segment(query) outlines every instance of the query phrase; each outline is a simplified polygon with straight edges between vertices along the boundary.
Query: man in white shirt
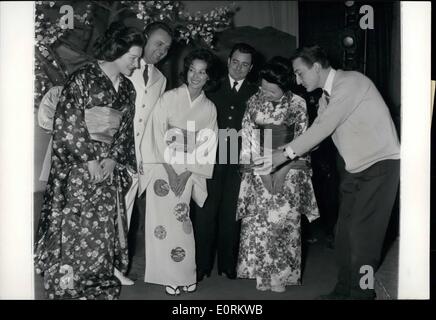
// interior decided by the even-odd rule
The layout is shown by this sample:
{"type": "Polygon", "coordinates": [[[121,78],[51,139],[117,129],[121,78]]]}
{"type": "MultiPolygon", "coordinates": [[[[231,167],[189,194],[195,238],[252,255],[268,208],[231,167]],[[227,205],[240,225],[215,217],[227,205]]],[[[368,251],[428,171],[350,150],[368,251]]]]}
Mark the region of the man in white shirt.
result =
{"type": "MultiPolygon", "coordinates": [[[[142,164],[142,149],[141,144],[146,124],[158,99],[164,92],[166,88],[167,78],[154,66],[159,62],[166,57],[172,42],[173,33],[170,27],[162,22],[152,22],[144,29],[144,35],[146,42],[140,62],[140,68],[135,70],[133,74],[129,78],[132,82],[136,91],[134,129],[135,147],[138,169],[138,173],[133,176],[133,184],[126,197],[127,213],[129,226],[131,225],[129,232],[129,248],[131,255],[135,252],[137,240],[144,242],[145,197],[140,196],[145,192],[142,164]],[[134,207],[137,207],[133,214],[132,213],[134,207]]],[[[133,284],[130,280],[125,277],[125,284],[133,284]]],[[[138,248],[144,248],[142,243],[138,248]]],[[[137,251],[135,255],[141,253],[137,251]]]]}

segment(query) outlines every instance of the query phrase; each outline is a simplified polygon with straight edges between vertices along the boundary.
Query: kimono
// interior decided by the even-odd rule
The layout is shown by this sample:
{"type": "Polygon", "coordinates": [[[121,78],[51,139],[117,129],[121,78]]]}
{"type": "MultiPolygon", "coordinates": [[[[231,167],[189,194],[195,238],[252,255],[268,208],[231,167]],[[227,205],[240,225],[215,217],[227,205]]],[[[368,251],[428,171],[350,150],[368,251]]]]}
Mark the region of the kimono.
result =
{"type": "Polygon", "coordinates": [[[195,244],[192,224],[190,218],[190,203],[191,197],[199,206],[203,206],[207,196],[206,180],[212,177],[217,145],[217,135],[218,131],[215,105],[202,93],[195,100],[191,101],[187,86],[183,85],[165,93],[158,101],[150,118],[143,137],[143,164],[146,184],[145,257],[145,282],[165,285],[182,286],[196,283],[195,244]],[[192,173],[181,196],[177,197],[170,188],[168,176],[162,163],[170,163],[178,175],[188,170],[192,173]]]}
{"type": "MultiPolygon", "coordinates": [[[[268,290],[274,287],[282,287],[300,284],[301,270],[301,245],[300,222],[302,213],[311,221],[315,220],[319,215],[313,187],[311,181],[311,170],[309,166],[295,166],[289,170],[285,178],[283,190],[273,195],[265,188],[259,175],[252,170],[247,170],[242,174],[242,178],[237,207],[237,219],[242,219],[237,269],[237,277],[242,278],[256,279],[258,290],[268,290]]],[[[242,149],[240,157],[241,162],[247,161],[247,153],[253,152],[259,154],[261,149],[259,138],[255,133],[256,129],[269,126],[282,126],[288,130],[279,129],[279,135],[285,136],[284,140],[289,139],[285,131],[291,131],[291,137],[296,137],[300,135],[307,129],[308,121],[305,101],[300,97],[289,92],[285,93],[278,102],[271,102],[266,100],[260,91],[249,99],[246,112],[242,122],[242,149]]],[[[281,138],[274,135],[273,130],[273,148],[284,144],[284,141],[277,143],[274,139],[281,138]]],[[[299,161],[308,162],[309,156],[302,156],[299,161]]]]}
{"type": "Polygon", "coordinates": [[[131,183],[129,171],[133,174],[136,170],[136,166],[133,127],[135,92],[134,87],[128,79],[121,75],[118,92],[98,64],[93,63],[82,67],[70,76],[64,87],[54,116],[53,135],[50,172],[43,202],[35,247],[35,270],[44,276],[44,285],[48,299],[115,299],[119,297],[121,283],[113,274],[114,267],[125,273],[128,265],[127,242],[127,224],[125,210],[124,196],[131,183]],[[87,162],[93,160],[99,161],[109,157],[117,162],[111,177],[97,184],[91,181],[87,162]]]}

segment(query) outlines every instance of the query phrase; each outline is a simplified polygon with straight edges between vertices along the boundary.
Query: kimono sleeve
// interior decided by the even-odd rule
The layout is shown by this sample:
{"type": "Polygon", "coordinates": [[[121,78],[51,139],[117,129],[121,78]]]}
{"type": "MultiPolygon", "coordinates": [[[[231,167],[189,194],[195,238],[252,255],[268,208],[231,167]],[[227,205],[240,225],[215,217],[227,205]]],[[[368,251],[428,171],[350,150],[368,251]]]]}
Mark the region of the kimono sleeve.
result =
{"type": "Polygon", "coordinates": [[[149,164],[164,163],[164,154],[167,147],[165,140],[165,136],[168,126],[168,109],[172,102],[164,95],[159,98],[147,123],[142,141],[141,142],[141,147],[142,159],[144,164],[149,164]]]}
{"type": "MultiPolygon", "coordinates": [[[[252,152],[256,150],[260,153],[260,149],[255,149],[257,144],[256,141],[260,141],[255,137],[256,133],[254,121],[254,108],[253,104],[255,103],[256,95],[254,95],[247,103],[247,108],[245,112],[242,120],[242,124],[241,137],[242,138],[240,156],[240,164],[244,165],[248,165],[252,164],[253,156],[252,152]]],[[[260,134],[257,132],[259,134],[258,138],[260,138],[260,134]]]]}
{"type": "Polygon", "coordinates": [[[133,124],[135,108],[134,107],[134,99],[128,103],[128,108],[123,114],[121,121],[120,127],[114,137],[114,140],[112,144],[109,157],[114,160],[118,163],[122,165],[127,166],[135,172],[137,167],[136,160],[135,152],[134,131],[133,124]]]}
{"type": "Polygon", "coordinates": [[[77,74],[68,80],[63,90],[54,116],[53,137],[53,153],[66,163],[71,162],[86,162],[94,160],[98,160],[94,144],[91,139],[85,121],[86,82],[84,80],[85,74],[77,74]]]}
{"type": "Polygon", "coordinates": [[[187,162],[185,169],[193,173],[200,176],[206,178],[212,178],[213,170],[216,158],[216,154],[218,143],[218,130],[216,109],[214,104],[210,101],[209,115],[205,126],[199,130],[197,138],[197,145],[195,149],[195,162],[194,164],[187,162]]]}

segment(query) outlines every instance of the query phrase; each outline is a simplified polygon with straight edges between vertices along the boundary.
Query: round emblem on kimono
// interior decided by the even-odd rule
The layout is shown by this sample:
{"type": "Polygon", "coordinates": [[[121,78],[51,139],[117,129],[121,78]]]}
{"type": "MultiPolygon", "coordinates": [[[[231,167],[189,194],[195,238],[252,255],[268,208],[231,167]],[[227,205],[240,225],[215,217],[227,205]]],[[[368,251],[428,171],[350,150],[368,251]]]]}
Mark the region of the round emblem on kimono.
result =
{"type": "Polygon", "coordinates": [[[187,221],[189,218],[189,208],[188,204],[184,203],[178,203],[174,209],[174,213],[176,217],[177,220],[181,222],[187,221]]]}
{"type": "Polygon", "coordinates": [[[171,256],[172,260],[176,262],[180,262],[184,259],[186,254],[184,249],[180,247],[177,247],[171,250],[171,256]]]}
{"type": "Polygon", "coordinates": [[[192,232],[192,225],[191,221],[187,220],[185,221],[184,221],[182,225],[183,231],[187,234],[191,234],[192,232]]]}
{"type": "Polygon", "coordinates": [[[161,240],[165,239],[167,234],[166,230],[165,230],[164,226],[160,225],[155,228],[154,233],[155,237],[161,240]]]}
{"type": "Polygon", "coordinates": [[[165,180],[159,179],[155,181],[154,186],[154,190],[155,194],[161,197],[162,197],[166,196],[169,192],[170,188],[168,183],[165,180]]]}

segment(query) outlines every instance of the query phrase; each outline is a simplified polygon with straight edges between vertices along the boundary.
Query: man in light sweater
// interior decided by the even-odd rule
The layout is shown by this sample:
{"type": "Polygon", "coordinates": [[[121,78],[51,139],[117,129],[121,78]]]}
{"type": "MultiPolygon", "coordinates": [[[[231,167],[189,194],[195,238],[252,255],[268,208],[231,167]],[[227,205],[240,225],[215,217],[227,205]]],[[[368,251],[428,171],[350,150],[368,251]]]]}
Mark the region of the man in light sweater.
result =
{"type": "Polygon", "coordinates": [[[379,92],[371,80],[359,72],[336,70],[331,68],[324,50],[318,46],[299,48],[292,58],[293,67],[297,82],[305,87],[310,92],[318,88],[323,88],[323,94],[319,101],[318,115],[311,127],[303,134],[277,151],[269,158],[257,159],[263,166],[263,171],[276,167],[290,159],[295,159],[309,152],[330,135],[346,165],[346,171],[340,186],[341,200],[336,232],[335,251],[338,268],[338,277],[336,286],[330,294],[319,297],[323,299],[375,299],[375,292],[370,281],[360,280],[370,272],[375,273],[379,265],[383,242],[398,188],[400,162],[400,146],[398,136],[388,108],[379,92]]]}

